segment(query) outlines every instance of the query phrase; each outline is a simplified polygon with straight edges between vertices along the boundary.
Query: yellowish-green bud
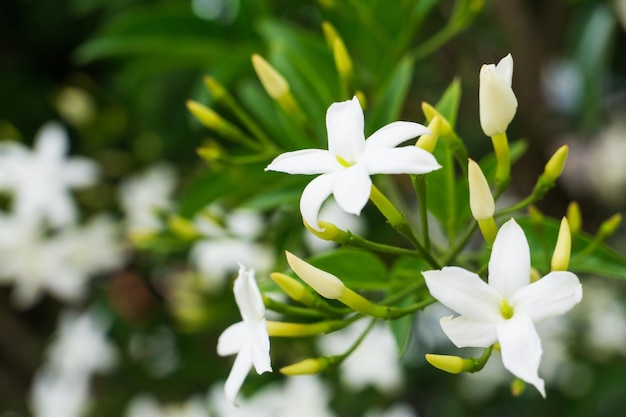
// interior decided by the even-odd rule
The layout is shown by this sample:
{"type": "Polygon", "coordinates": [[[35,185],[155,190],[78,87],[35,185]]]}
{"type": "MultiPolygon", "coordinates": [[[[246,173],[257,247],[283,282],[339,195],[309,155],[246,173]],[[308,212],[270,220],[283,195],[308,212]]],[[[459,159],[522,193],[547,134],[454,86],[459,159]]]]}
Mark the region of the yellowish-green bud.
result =
{"type": "Polygon", "coordinates": [[[522,380],[518,378],[517,378],[512,381],[511,386],[511,394],[515,397],[517,397],[521,396],[524,392],[526,387],[526,383],[522,380]]]}
{"type": "Polygon", "coordinates": [[[439,369],[452,374],[458,374],[464,372],[472,371],[474,368],[474,364],[472,360],[463,358],[458,356],[444,355],[430,354],[426,354],[425,357],[428,362],[433,366],[439,369]]]}
{"type": "Polygon", "coordinates": [[[348,241],[350,234],[346,231],[337,228],[334,224],[323,221],[318,221],[319,226],[322,230],[317,230],[313,228],[307,223],[303,219],[304,226],[312,233],[319,238],[324,240],[331,241],[341,244],[345,243],[348,241]]]}
{"type": "Polygon", "coordinates": [[[215,100],[219,101],[228,95],[226,88],[214,78],[210,76],[204,77],[204,82],[205,86],[211,95],[215,100]]]}
{"type": "Polygon", "coordinates": [[[322,296],[329,299],[339,299],[344,293],[346,288],[342,281],[333,275],[327,272],[313,266],[287,251],[286,253],[287,262],[296,274],[322,296]]]}
{"type": "Polygon", "coordinates": [[[176,215],[171,215],[168,219],[168,225],[171,231],[178,236],[189,240],[197,238],[199,235],[199,233],[193,222],[183,217],[176,215]]]}
{"type": "Polygon", "coordinates": [[[545,166],[544,172],[542,176],[547,180],[553,182],[560,177],[561,173],[562,174],[568,153],[568,145],[563,145],[556,151],[550,159],[545,166]]]}
{"type": "Polygon", "coordinates": [[[307,291],[305,286],[295,279],[287,275],[282,273],[275,272],[270,274],[270,278],[291,298],[296,301],[306,304],[311,300],[312,295],[307,291]]]}
{"type": "Polygon", "coordinates": [[[270,64],[258,54],[252,54],[252,64],[264,88],[269,96],[277,100],[281,99],[284,96],[289,93],[289,85],[285,78],[270,64]]]}
{"type": "Polygon", "coordinates": [[[557,240],[551,262],[551,271],[564,271],[568,269],[571,252],[571,234],[567,217],[563,217],[561,222],[557,240]]]}
{"type": "Polygon", "coordinates": [[[221,130],[224,123],[224,119],[217,113],[213,110],[197,102],[189,99],[186,103],[188,110],[206,127],[213,130],[221,130]]]}
{"type": "Polygon", "coordinates": [[[325,22],[322,22],[322,31],[328,47],[332,49],[334,46],[334,41],[339,38],[339,34],[331,23],[327,21],[323,21],[325,22]]]}
{"type": "Polygon", "coordinates": [[[544,216],[538,208],[534,205],[530,205],[528,208],[528,213],[530,221],[534,224],[539,224],[543,221],[544,217],[544,216]]]}
{"type": "Polygon", "coordinates": [[[304,337],[317,335],[327,333],[340,328],[345,327],[345,321],[341,320],[336,320],[332,321],[322,321],[314,323],[298,323],[284,322],[266,321],[266,327],[269,336],[276,337],[304,337]]]}
{"type": "Polygon", "coordinates": [[[473,217],[477,220],[485,220],[493,217],[495,209],[495,203],[488,183],[481,169],[477,163],[470,159],[469,158],[468,169],[469,192],[470,200],[470,207],[473,217]]]}
{"type": "Polygon", "coordinates": [[[340,76],[345,79],[349,79],[352,75],[353,71],[353,64],[346,47],[343,41],[340,37],[336,37],[333,42],[333,53],[337,70],[340,76]]]}
{"type": "Polygon", "coordinates": [[[537,269],[535,268],[531,268],[530,275],[530,283],[535,282],[541,279],[541,275],[537,269]]]}
{"type": "Polygon", "coordinates": [[[574,235],[580,231],[582,226],[582,216],[581,212],[580,207],[576,201],[573,201],[569,203],[566,214],[569,223],[571,234],[574,235]]]}
{"type": "Polygon", "coordinates": [[[617,230],[621,223],[622,217],[621,213],[617,213],[606,220],[601,224],[599,228],[598,235],[605,238],[613,234],[617,230]]]}
{"type": "Polygon", "coordinates": [[[284,367],[279,370],[282,374],[290,376],[303,375],[307,375],[316,374],[323,371],[328,367],[329,363],[329,359],[325,357],[318,358],[308,358],[294,364],[290,365],[284,367]]]}
{"type": "Polygon", "coordinates": [[[225,153],[222,147],[215,141],[209,141],[201,147],[196,150],[197,154],[208,163],[213,163],[220,160],[224,157],[225,153]]]}
{"type": "Polygon", "coordinates": [[[429,123],[428,127],[431,133],[423,135],[418,139],[415,145],[427,151],[428,152],[433,153],[438,141],[440,133],[441,127],[441,116],[437,114],[433,118],[429,123]]]}
{"type": "Polygon", "coordinates": [[[432,122],[433,118],[437,115],[441,116],[440,127],[440,135],[445,136],[451,134],[453,130],[451,125],[447,119],[433,106],[426,102],[422,102],[422,110],[428,122],[432,122]]]}
{"type": "Polygon", "coordinates": [[[367,98],[364,93],[360,90],[355,91],[355,95],[359,101],[360,105],[364,111],[367,107],[367,98]]]}

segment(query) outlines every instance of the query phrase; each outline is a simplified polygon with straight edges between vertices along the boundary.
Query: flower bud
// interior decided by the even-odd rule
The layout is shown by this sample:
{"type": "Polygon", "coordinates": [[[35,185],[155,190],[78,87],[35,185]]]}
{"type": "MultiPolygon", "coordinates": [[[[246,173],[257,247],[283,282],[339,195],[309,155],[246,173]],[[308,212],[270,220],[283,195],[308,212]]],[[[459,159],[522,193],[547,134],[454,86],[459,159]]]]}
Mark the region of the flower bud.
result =
{"type": "Polygon", "coordinates": [[[470,195],[470,207],[473,217],[477,220],[484,220],[493,217],[495,209],[495,203],[488,183],[479,165],[474,161],[469,158],[468,167],[469,195],[470,195]]]}
{"type": "Polygon", "coordinates": [[[346,288],[342,281],[333,275],[311,265],[287,251],[286,252],[287,262],[296,274],[322,296],[329,299],[339,299],[344,293],[346,288]]]}
{"type": "Polygon", "coordinates": [[[568,269],[571,251],[571,234],[567,217],[563,217],[561,222],[557,240],[551,262],[551,271],[564,271],[568,269]]]}
{"type": "Polygon", "coordinates": [[[427,102],[422,102],[422,110],[426,118],[429,123],[433,120],[435,116],[439,115],[440,119],[440,135],[443,136],[449,135],[453,131],[452,127],[447,119],[435,108],[427,102]]]}
{"type": "Polygon", "coordinates": [[[601,238],[605,238],[613,234],[617,229],[621,223],[622,217],[621,213],[617,213],[612,216],[601,224],[599,228],[598,234],[601,238]]]}
{"type": "Polygon", "coordinates": [[[496,65],[492,64],[486,64],[481,67],[480,74],[479,100],[480,120],[481,126],[485,134],[490,137],[505,133],[516,112],[517,106],[517,100],[511,86],[512,82],[513,62],[511,55],[509,54],[496,65]]]}
{"type": "Polygon", "coordinates": [[[582,226],[582,217],[579,205],[576,201],[572,201],[568,206],[566,214],[570,226],[570,230],[573,235],[579,232],[582,226]]]}
{"type": "Polygon", "coordinates": [[[221,100],[228,95],[228,93],[224,86],[220,83],[214,78],[210,76],[204,77],[204,82],[205,86],[213,98],[217,101],[221,100]]]}
{"type": "Polygon", "coordinates": [[[423,135],[418,139],[415,145],[416,146],[427,151],[428,152],[433,153],[438,141],[440,133],[441,127],[441,116],[438,114],[436,114],[429,123],[428,128],[431,133],[423,135]]]}
{"type": "Polygon", "coordinates": [[[560,176],[563,171],[564,166],[568,153],[568,145],[563,145],[556,151],[550,159],[545,166],[544,172],[542,176],[545,179],[551,182],[556,181],[560,176]]]}
{"type": "Polygon", "coordinates": [[[325,357],[319,358],[308,358],[301,361],[297,363],[290,365],[284,367],[279,370],[282,374],[290,376],[303,375],[307,375],[316,374],[325,370],[328,366],[330,362],[329,358],[325,357]]]}
{"type": "Polygon", "coordinates": [[[275,272],[270,274],[270,278],[291,298],[295,301],[297,301],[308,305],[311,300],[312,295],[307,291],[305,286],[295,279],[285,274],[275,272]]]}
{"type": "Polygon", "coordinates": [[[448,373],[457,374],[464,372],[472,371],[474,368],[474,362],[470,359],[465,359],[461,357],[457,356],[444,355],[430,354],[426,354],[425,357],[428,362],[433,366],[448,373]]]}
{"type": "Polygon", "coordinates": [[[264,88],[269,96],[277,100],[281,99],[285,95],[289,92],[289,86],[285,78],[270,64],[258,54],[252,54],[252,63],[257,74],[264,88]]]}
{"type": "Polygon", "coordinates": [[[345,79],[349,79],[352,75],[353,71],[353,66],[352,61],[349,55],[345,45],[343,41],[340,37],[334,39],[332,47],[333,47],[333,53],[337,70],[340,76],[345,79]]]}
{"type": "Polygon", "coordinates": [[[266,328],[269,336],[278,337],[307,337],[327,333],[342,328],[346,325],[344,320],[330,320],[311,323],[298,323],[286,322],[266,321],[266,328]]]}

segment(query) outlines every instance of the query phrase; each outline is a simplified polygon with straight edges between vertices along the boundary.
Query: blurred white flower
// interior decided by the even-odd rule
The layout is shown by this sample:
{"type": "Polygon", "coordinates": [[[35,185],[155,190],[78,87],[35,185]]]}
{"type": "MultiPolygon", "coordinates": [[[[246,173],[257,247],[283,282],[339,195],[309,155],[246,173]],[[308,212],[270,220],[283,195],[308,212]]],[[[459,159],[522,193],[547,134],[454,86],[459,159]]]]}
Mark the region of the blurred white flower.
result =
{"type": "Polygon", "coordinates": [[[272,371],[269,352],[270,348],[270,342],[266,327],[265,308],[252,270],[247,270],[244,266],[240,265],[239,275],[234,283],[234,295],[243,320],[230,326],[222,332],[218,340],[217,351],[220,356],[226,356],[237,354],[233,367],[226,381],[224,389],[226,397],[233,404],[236,397],[252,365],[259,374],[272,371]]]}
{"type": "Polygon", "coordinates": [[[297,376],[287,378],[283,384],[273,384],[256,394],[250,401],[250,405],[257,410],[264,410],[263,412],[272,417],[291,417],[295,415],[299,417],[333,417],[334,413],[330,410],[329,406],[330,398],[329,391],[320,378],[316,376],[297,376]]]}
{"type": "Polygon", "coordinates": [[[123,181],[119,191],[120,203],[125,215],[126,227],[129,233],[148,233],[161,229],[161,224],[158,215],[159,211],[165,211],[173,207],[172,196],[176,182],[176,175],[174,169],[165,163],[160,163],[123,181]]]}
{"type": "Polygon", "coordinates": [[[63,375],[75,375],[87,378],[93,373],[107,371],[115,364],[116,352],[112,344],[108,341],[105,333],[107,327],[106,318],[96,311],[89,310],[81,313],[66,311],[61,316],[56,334],[47,352],[48,367],[63,375]]]}
{"type": "MultiPolygon", "coordinates": [[[[340,377],[343,384],[355,390],[360,390],[373,385],[380,391],[386,393],[392,393],[402,385],[403,379],[397,345],[391,332],[385,324],[376,324],[370,331],[358,347],[340,366],[340,377]]],[[[318,339],[321,352],[326,355],[335,355],[344,353],[358,338],[367,327],[367,322],[362,320],[347,328],[324,336],[318,339]]]]}
{"type": "Polygon", "coordinates": [[[581,315],[587,327],[584,333],[586,343],[596,356],[602,358],[617,354],[626,357],[626,310],[619,292],[600,284],[591,282],[585,289],[585,300],[581,305],[582,309],[581,315]]]}
{"type": "Polygon", "coordinates": [[[114,224],[104,218],[99,218],[89,223],[85,227],[73,226],[60,230],[56,235],[48,236],[40,221],[22,216],[0,216],[0,282],[12,283],[14,287],[12,296],[17,307],[28,308],[37,301],[45,290],[63,301],[74,302],[82,299],[91,275],[107,271],[120,266],[123,260],[119,244],[116,240],[114,224]]]}
{"type": "Polygon", "coordinates": [[[584,156],[587,160],[589,169],[587,173],[594,188],[594,192],[604,201],[609,204],[616,207],[621,207],[626,200],[626,195],[624,191],[626,188],[626,167],[623,162],[623,155],[626,154],[626,120],[623,113],[604,128],[591,144],[584,156]]]}
{"type": "Polygon", "coordinates": [[[346,212],[358,215],[366,204],[370,196],[372,184],[370,176],[376,174],[424,174],[441,168],[431,153],[414,146],[395,147],[408,140],[430,132],[427,128],[417,123],[411,122],[397,121],[384,126],[375,132],[366,140],[364,136],[364,114],[356,95],[352,100],[334,103],[327,109],[326,120],[328,139],[328,150],[316,149],[308,149],[284,153],[275,158],[265,169],[293,174],[321,174],[310,182],[303,191],[300,202],[301,213],[304,221],[311,227],[319,231],[318,217],[321,206],[328,197],[333,195],[341,208],[346,212]]]}
{"type": "Polygon", "coordinates": [[[573,115],[578,109],[582,98],[583,90],[584,75],[580,67],[575,62],[562,59],[549,62],[541,71],[541,85],[544,98],[550,107],[564,114],[573,115]]]}
{"type": "Polygon", "coordinates": [[[225,282],[229,274],[233,273],[238,262],[242,263],[257,271],[264,272],[268,271],[273,263],[273,255],[267,246],[255,241],[263,229],[263,219],[258,212],[247,209],[237,209],[227,213],[215,205],[211,205],[200,212],[194,219],[194,224],[203,237],[194,244],[190,252],[190,262],[199,272],[208,290],[219,290],[225,282]]]}
{"type": "Polygon", "coordinates": [[[18,143],[3,143],[0,147],[0,189],[8,191],[13,195],[13,211],[18,215],[33,218],[42,218],[53,226],[61,226],[73,222],[77,216],[75,204],[69,189],[83,187],[93,184],[97,178],[97,167],[93,161],[79,157],[67,158],[68,144],[67,134],[58,123],[50,122],[42,127],[38,133],[32,151],[18,143]]]}
{"type": "Polygon", "coordinates": [[[161,405],[154,397],[143,394],[133,398],[127,407],[125,417],[209,417],[207,406],[200,398],[194,397],[184,402],[161,405]]]}
{"type": "Polygon", "coordinates": [[[418,415],[409,404],[405,403],[398,403],[393,405],[386,410],[373,409],[368,411],[363,417],[417,417],[418,415]]]}
{"type": "Polygon", "coordinates": [[[45,370],[37,373],[35,376],[30,395],[30,406],[34,417],[79,417],[83,416],[87,406],[87,402],[89,394],[88,389],[88,380],[84,377],[72,374],[68,375],[45,370]]]}

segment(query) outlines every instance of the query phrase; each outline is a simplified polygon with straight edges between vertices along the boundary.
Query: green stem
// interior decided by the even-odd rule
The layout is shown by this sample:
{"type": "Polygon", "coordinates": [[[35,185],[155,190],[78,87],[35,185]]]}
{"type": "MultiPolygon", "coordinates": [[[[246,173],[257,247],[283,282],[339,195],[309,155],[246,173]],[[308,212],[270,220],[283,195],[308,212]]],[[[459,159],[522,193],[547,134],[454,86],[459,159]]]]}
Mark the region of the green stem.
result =
{"type": "Polygon", "coordinates": [[[384,244],[379,243],[368,240],[358,235],[352,234],[350,231],[350,236],[346,242],[343,245],[373,250],[374,251],[412,257],[421,258],[422,255],[413,250],[402,248],[384,244]]]}
{"type": "Polygon", "coordinates": [[[265,307],[271,310],[279,313],[302,317],[313,318],[324,318],[328,317],[328,314],[323,314],[322,312],[303,307],[295,306],[279,302],[263,294],[262,297],[265,307]]]}
{"type": "Polygon", "coordinates": [[[478,222],[473,222],[466,230],[463,236],[456,243],[448,254],[444,259],[443,264],[448,265],[453,262],[461,251],[467,244],[467,243],[478,227],[478,222]]]}
{"type": "Polygon", "coordinates": [[[428,218],[427,198],[426,187],[426,179],[425,175],[412,175],[411,177],[414,188],[417,194],[419,207],[420,218],[422,229],[422,239],[425,250],[430,252],[431,247],[430,242],[428,218]]]}

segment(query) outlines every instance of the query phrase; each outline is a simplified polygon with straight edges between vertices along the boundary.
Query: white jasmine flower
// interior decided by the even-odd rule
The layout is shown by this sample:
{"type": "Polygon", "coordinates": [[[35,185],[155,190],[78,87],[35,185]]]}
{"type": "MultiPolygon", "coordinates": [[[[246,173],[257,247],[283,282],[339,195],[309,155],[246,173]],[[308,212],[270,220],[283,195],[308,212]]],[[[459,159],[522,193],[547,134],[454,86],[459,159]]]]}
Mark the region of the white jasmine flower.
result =
{"type": "Polygon", "coordinates": [[[74,374],[88,378],[92,373],[107,371],[114,365],[117,356],[112,344],[108,341],[105,333],[107,325],[104,318],[96,312],[88,311],[81,314],[66,311],[62,314],[56,336],[48,349],[48,367],[63,374],[74,374]]]}
{"type": "Polygon", "coordinates": [[[409,404],[405,403],[398,403],[393,405],[384,411],[377,409],[368,410],[364,417],[417,417],[417,414],[409,404]]]}
{"type": "Polygon", "coordinates": [[[47,371],[41,371],[36,374],[31,390],[30,401],[30,405],[34,417],[82,417],[87,407],[87,402],[89,395],[89,383],[87,379],[76,375],[69,375],[53,372],[47,371]]]}
{"type": "Polygon", "coordinates": [[[16,214],[28,217],[42,218],[54,226],[61,226],[72,222],[76,217],[76,208],[69,189],[88,186],[94,183],[97,177],[97,168],[93,161],[84,158],[74,157],[67,159],[68,141],[66,133],[58,123],[48,123],[42,127],[37,135],[32,152],[18,142],[0,145],[0,189],[8,190],[13,194],[14,204],[13,210],[16,214]]]}
{"type": "MultiPolygon", "coordinates": [[[[375,386],[379,391],[390,394],[401,387],[403,380],[403,375],[399,364],[400,360],[396,343],[388,327],[383,324],[376,324],[353,353],[347,357],[340,367],[340,377],[343,384],[355,390],[361,390],[369,386],[375,386]]],[[[326,355],[334,355],[343,353],[360,336],[367,326],[366,321],[361,321],[343,330],[332,333],[319,339],[320,349],[326,355]]]]}
{"type": "Polygon", "coordinates": [[[221,288],[230,273],[234,273],[233,266],[240,262],[248,265],[252,269],[263,272],[268,271],[273,263],[273,257],[269,248],[261,243],[255,241],[263,229],[263,219],[258,212],[247,209],[236,209],[231,212],[227,212],[212,204],[194,218],[194,224],[203,237],[192,246],[190,253],[190,261],[200,273],[209,291],[221,288]]]}
{"type": "Polygon", "coordinates": [[[176,181],[175,169],[165,163],[161,163],[125,180],[120,186],[120,202],[126,216],[126,225],[129,232],[136,233],[152,232],[159,229],[161,225],[158,216],[158,212],[170,209],[172,205],[172,195],[176,181]]]}
{"type": "Polygon", "coordinates": [[[324,201],[332,194],[339,205],[346,212],[359,215],[369,198],[372,184],[370,174],[424,174],[441,168],[431,153],[415,146],[395,147],[403,142],[429,132],[427,128],[417,123],[400,121],[391,123],[378,130],[365,141],[364,132],[364,115],[358,100],[355,96],[352,100],[332,104],[327,111],[326,118],[329,150],[311,149],[288,152],[278,156],[265,169],[293,174],[323,174],[313,180],[305,187],[300,202],[300,207],[304,222],[319,231],[318,214],[324,201]]]}
{"type": "Polygon", "coordinates": [[[482,129],[486,135],[492,137],[498,134],[505,133],[516,112],[518,103],[511,86],[512,82],[513,64],[513,59],[509,53],[497,65],[491,64],[486,64],[482,66],[480,71],[479,104],[480,121],[482,129]]]}
{"type": "Polygon", "coordinates": [[[253,364],[258,374],[268,371],[272,371],[269,352],[270,344],[266,327],[265,310],[261,295],[256,283],[253,270],[248,270],[240,264],[239,274],[234,284],[234,295],[243,320],[228,327],[219,337],[217,347],[218,354],[222,356],[237,354],[233,367],[228,377],[224,388],[227,399],[233,404],[237,394],[242,385],[245,378],[253,364]]]}
{"type": "Polygon", "coordinates": [[[535,386],[545,398],[544,381],[537,374],[542,353],[541,342],[533,323],[565,313],[582,299],[582,288],[576,275],[567,271],[554,271],[534,283],[530,284],[530,251],[523,231],[512,218],[500,228],[495,240],[489,264],[489,284],[482,281],[478,275],[458,267],[446,267],[441,270],[423,272],[426,283],[432,295],[443,304],[461,316],[455,317],[443,317],[440,322],[445,333],[457,347],[487,347],[499,341],[504,366],[517,377],[535,386]]]}
{"type": "Polygon", "coordinates": [[[249,401],[249,407],[255,409],[268,416],[275,417],[291,417],[295,415],[299,417],[334,417],[334,413],[329,409],[330,395],[329,390],[318,376],[305,375],[287,378],[283,384],[275,383],[260,391],[249,401]],[[301,406],[306,403],[306,407],[301,406]]]}

